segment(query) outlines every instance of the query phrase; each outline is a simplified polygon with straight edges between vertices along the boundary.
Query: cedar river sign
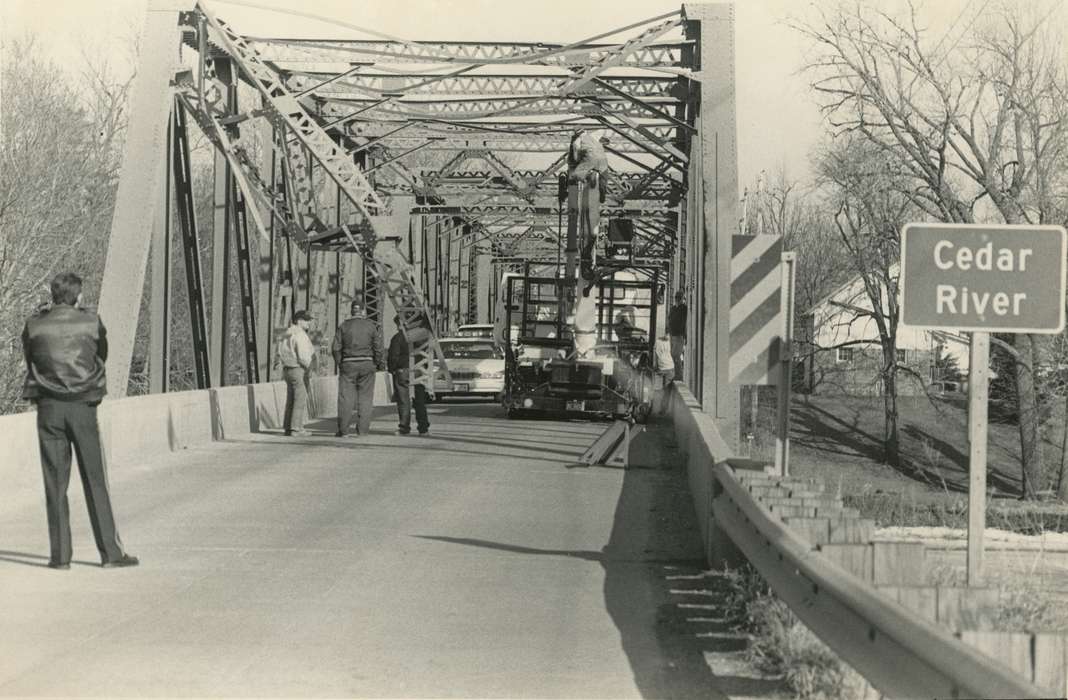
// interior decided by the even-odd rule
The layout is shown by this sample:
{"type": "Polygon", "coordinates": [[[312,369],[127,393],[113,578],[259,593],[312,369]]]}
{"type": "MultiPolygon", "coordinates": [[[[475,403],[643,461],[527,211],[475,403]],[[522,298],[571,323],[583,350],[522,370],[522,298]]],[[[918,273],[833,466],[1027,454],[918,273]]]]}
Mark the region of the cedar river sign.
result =
{"type": "Polygon", "coordinates": [[[1060,333],[1065,322],[1066,231],[1060,226],[1024,226],[909,223],[903,228],[901,239],[901,322],[910,326],[961,331],[1021,333],[1060,333]]]}

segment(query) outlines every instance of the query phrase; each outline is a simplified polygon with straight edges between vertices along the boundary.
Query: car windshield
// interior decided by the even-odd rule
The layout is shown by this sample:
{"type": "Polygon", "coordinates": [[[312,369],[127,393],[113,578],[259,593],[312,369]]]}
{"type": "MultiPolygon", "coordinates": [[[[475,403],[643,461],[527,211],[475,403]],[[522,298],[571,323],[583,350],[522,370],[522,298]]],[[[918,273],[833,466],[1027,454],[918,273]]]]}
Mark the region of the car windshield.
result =
{"type": "Polygon", "coordinates": [[[447,359],[503,359],[503,354],[501,350],[491,343],[469,342],[455,342],[443,341],[441,344],[442,352],[447,359]]]}

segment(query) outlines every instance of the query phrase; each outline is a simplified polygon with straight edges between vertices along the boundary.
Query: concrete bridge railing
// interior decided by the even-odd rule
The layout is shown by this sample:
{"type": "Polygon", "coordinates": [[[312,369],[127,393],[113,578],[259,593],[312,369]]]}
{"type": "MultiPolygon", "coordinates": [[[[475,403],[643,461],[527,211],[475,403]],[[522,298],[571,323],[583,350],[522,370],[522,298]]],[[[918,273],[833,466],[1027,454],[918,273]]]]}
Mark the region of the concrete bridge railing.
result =
{"type": "MultiPolygon", "coordinates": [[[[709,562],[715,566],[745,557],[759,572],[772,589],[811,630],[885,697],[1058,697],[1064,694],[1064,660],[1044,666],[1032,660],[1021,668],[1010,668],[1002,655],[984,654],[914,607],[905,605],[898,589],[892,597],[877,587],[877,542],[828,542],[814,524],[830,532],[829,518],[816,518],[818,508],[843,511],[815,492],[802,494],[793,505],[788,497],[797,484],[747,469],[746,460],[736,460],[715,425],[687,389],[676,385],[669,400],[676,438],[686,463],[690,487],[709,562]],[[1060,693],[1044,689],[1040,685],[1059,687],[1060,693]],[[793,527],[795,519],[807,527],[793,527]]],[[[840,513],[839,518],[856,520],[856,514],[840,513]]]]}
{"type": "MultiPolygon", "coordinates": [[[[110,465],[123,465],[160,453],[173,452],[219,440],[234,439],[265,430],[280,430],[283,422],[286,390],[284,382],[275,382],[130,397],[103,401],[98,414],[106,461],[110,465]]],[[[15,498],[33,497],[43,499],[39,450],[36,432],[36,412],[0,416],[0,483],[4,484],[5,502],[10,505],[15,498]]],[[[336,375],[310,378],[309,417],[314,418],[336,415],[337,389],[336,375]]],[[[392,382],[389,373],[379,372],[376,383],[375,406],[391,404],[392,382]]]]}

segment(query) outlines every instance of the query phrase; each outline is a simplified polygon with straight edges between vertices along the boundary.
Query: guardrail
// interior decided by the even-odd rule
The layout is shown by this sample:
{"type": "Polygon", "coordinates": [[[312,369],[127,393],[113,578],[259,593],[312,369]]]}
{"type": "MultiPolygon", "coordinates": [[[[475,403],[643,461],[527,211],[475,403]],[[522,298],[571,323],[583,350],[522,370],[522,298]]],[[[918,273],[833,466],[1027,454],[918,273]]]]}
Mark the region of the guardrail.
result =
{"type": "Polygon", "coordinates": [[[728,548],[733,545],[750,561],[773,590],[815,634],[883,694],[890,697],[992,697],[1033,698],[1056,697],[1060,694],[1039,688],[1001,662],[974,649],[949,632],[890,599],[834,563],[780,521],[742,484],[727,460],[732,457],[712,418],[704,414],[688,390],[675,384],[670,401],[678,444],[686,459],[690,485],[710,562],[729,558],[728,548]]]}

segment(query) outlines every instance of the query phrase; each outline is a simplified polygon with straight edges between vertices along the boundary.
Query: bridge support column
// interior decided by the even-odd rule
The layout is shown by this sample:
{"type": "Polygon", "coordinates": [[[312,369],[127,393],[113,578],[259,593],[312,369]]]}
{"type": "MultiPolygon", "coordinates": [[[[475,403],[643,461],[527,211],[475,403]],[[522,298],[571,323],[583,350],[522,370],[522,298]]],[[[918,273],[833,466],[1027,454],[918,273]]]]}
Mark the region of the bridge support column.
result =
{"type": "Polygon", "coordinates": [[[166,159],[168,113],[172,106],[170,84],[178,61],[178,11],[192,9],[193,2],[156,2],[149,3],[140,45],[143,49],[131,93],[128,128],[123,152],[122,173],[118,187],[98,308],[100,314],[108,329],[110,352],[108,371],[108,391],[112,398],[126,396],[151,237],[145,234],[144,222],[155,218],[163,172],[157,165],[166,159]]]}
{"type": "Polygon", "coordinates": [[[729,385],[730,283],[731,237],[735,232],[738,216],[738,179],[734,74],[734,6],[726,3],[687,4],[683,6],[687,24],[687,36],[697,40],[694,59],[699,78],[696,123],[698,131],[691,144],[691,162],[699,155],[699,167],[690,170],[697,178],[690,183],[690,191],[698,194],[700,204],[694,233],[702,248],[694,281],[701,300],[697,322],[696,331],[701,335],[700,354],[694,359],[702,363],[698,388],[703,410],[725,423],[721,433],[737,444],[737,388],[729,385]]]}
{"type": "Polygon", "coordinates": [[[168,126],[165,160],[163,164],[164,174],[161,180],[161,189],[158,196],[150,250],[151,270],[151,286],[149,312],[149,354],[147,360],[149,379],[149,393],[166,393],[169,389],[170,345],[169,341],[171,293],[171,200],[172,196],[170,175],[172,155],[171,147],[173,120],[173,111],[168,126]]]}
{"type": "Polygon", "coordinates": [[[476,309],[476,322],[484,324],[493,322],[492,289],[494,270],[492,263],[491,256],[485,253],[478,253],[476,257],[476,286],[477,292],[476,309]]]}

